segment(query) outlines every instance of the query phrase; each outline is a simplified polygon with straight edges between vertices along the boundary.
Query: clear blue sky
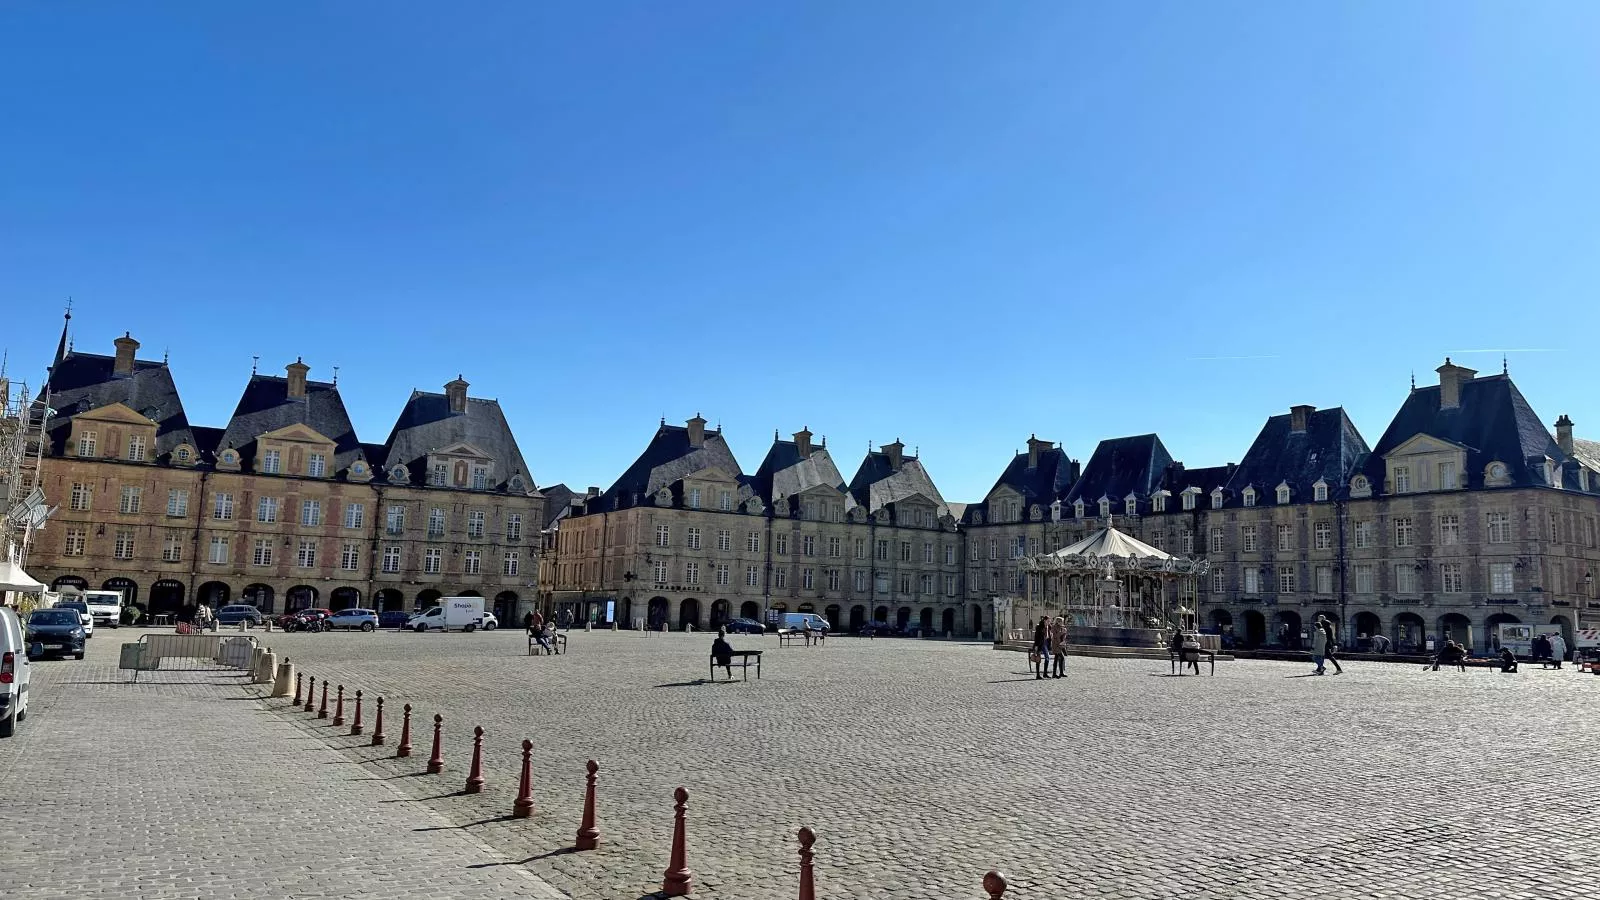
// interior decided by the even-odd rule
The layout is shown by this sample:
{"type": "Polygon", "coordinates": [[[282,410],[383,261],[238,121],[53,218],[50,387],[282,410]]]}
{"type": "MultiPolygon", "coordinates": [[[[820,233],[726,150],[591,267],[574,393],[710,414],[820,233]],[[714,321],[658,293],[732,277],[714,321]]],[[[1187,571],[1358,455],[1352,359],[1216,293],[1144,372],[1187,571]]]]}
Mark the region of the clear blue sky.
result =
{"type": "Polygon", "coordinates": [[[1593,362],[1600,269],[1600,3],[1503,3],[649,2],[17,3],[0,8],[0,290],[13,371],[40,372],[55,345],[64,298],[74,296],[77,348],[102,353],[126,329],[157,359],[166,348],[192,421],[224,425],[257,354],[271,373],[301,355],[325,379],[333,365],[362,439],[382,441],[412,386],[435,390],[461,371],[478,394],[502,399],[538,482],[607,485],[639,453],[661,417],[719,419],[744,467],[755,469],[775,429],[824,433],[847,478],[870,441],[916,445],[949,500],[977,500],[1033,431],[1085,460],[1101,438],[1154,431],[1190,466],[1239,460],[1265,418],[1298,403],[1346,406],[1371,443],[1403,400],[1411,370],[1426,384],[1444,356],[1492,372],[1509,349],[1513,374],[1546,422],[1569,412],[1582,434],[1600,435],[1593,362]]]}

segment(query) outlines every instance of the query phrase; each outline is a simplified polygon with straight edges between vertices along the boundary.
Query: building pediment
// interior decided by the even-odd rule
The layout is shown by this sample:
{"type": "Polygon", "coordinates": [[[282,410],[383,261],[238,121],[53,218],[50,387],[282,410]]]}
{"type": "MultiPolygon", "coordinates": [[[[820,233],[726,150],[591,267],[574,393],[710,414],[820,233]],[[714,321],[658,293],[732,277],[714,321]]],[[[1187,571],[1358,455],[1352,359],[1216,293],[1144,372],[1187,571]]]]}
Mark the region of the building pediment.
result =
{"type": "Polygon", "coordinates": [[[1019,501],[1023,499],[1022,494],[1014,488],[1008,485],[996,485],[985,498],[986,503],[1007,499],[1015,499],[1019,501]]]}
{"type": "Polygon", "coordinates": [[[301,423],[296,423],[259,435],[258,440],[271,440],[332,445],[333,441],[313,428],[301,423]]]}
{"type": "Polygon", "coordinates": [[[457,442],[435,451],[432,455],[439,456],[462,457],[490,461],[492,457],[476,446],[467,442],[457,442]]]}
{"type": "Polygon", "coordinates": [[[120,401],[76,415],[76,420],[85,420],[113,424],[156,426],[156,422],[140,414],[120,401]]]}
{"type": "Polygon", "coordinates": [[[1387,459],[1416,455],[1449,452],[1461,452],[1471,449],[1462,444],[1423,433],[1419,433],[1398,445],[1383,457],[1387,459]]]}
{"type": "Polygon", "coordinates": [[[738,479],[732,474],[727,472],[721,468],[713,466],[697,471],[683,479],[685,484],[694,483],[708,483],[734,485],[738,483],[738,479]]]}

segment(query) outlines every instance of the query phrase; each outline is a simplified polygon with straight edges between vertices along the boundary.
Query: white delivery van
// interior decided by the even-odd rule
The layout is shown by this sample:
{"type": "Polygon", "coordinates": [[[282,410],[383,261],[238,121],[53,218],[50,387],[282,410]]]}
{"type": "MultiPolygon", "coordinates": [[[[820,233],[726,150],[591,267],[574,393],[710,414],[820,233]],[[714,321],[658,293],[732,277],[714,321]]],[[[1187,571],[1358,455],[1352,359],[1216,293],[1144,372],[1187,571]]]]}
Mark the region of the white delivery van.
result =
{"type": "Polygon", "coordinates": [[[30,664],[24,641],[24,629],[14,610],[8,607],[0,607],[0,737],[9,737],[14,733],[15,724],[26,716],[28,709],[30,674],[30,664]]]}
{"type": "Polygon", "coordinates": [[[820,615],[813,613],[789,613],[772,613],[770,617],[773,624],[779,629],[789,631],[803,631],[808,621],[813,632],[828,632],[830,627],[829,622],[820,615]]]}
{"type": "Polygon", "coordinates": [[[459,630],[469,632],[477,630],[482,625],[484,617],[484,598],[473,596],[440,598],[439,604],[409,618],[406,628],[420,632],[430,630],[459,630]]]}
{"type": "Polygon", "coordinates": [[[86,603],[95,624],[115,628],[119,628],[123,604],[123,596],[120,592],[105,590],[87,590],[81,592],[78,598],[86,603]]]}

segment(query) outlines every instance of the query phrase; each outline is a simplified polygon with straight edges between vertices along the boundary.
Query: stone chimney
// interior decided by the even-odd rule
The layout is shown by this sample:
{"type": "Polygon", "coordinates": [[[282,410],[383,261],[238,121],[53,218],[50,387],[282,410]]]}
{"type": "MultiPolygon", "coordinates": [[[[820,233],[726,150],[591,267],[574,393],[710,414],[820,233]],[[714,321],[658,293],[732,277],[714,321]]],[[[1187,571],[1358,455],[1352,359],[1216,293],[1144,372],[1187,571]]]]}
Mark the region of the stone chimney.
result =
{"type": "Polygon", "coordinates": [[[116,349],[114,367],[114,374],[118,376],[130,376],[134,373],[136,351],[140,348],[139,342],[131,337],[130,333],[126,332],[124,336],[115,340],[114,344],[116,349]]]}
{"type": "Polygon", "coordinates": [[[1291,433],[1304,433],[1307,429],[1310,414],[1316,411],[1316,407],[1311,405],[1297,405],[1291,407],[1291,433]]]}
{"type": "Polygon", "coordinates": [[[1436,370],[1440,377],[1440,409],[1453,409],[1460,408],[1461,386],[1477,374],[1475,370],[1454,365],[1447,356],[1443,365],[1436,370]]]}
{"type": "Polygon", "coordinates": [[[1028,442],[1028,468],[1032,469],[1038,467],[1042,453],[1053,448],[1052,442],[1037,439],[1036,435],[1030,435],[1028,442]]]}
{"type": "Polygon", "coordinates": [[[305,398],[307,391],[307,377],[310,367],[302,362],[302,358],[297,358],[296,362],[286,366],[287,386],[287,397],[294,399],[305,398]]]}
{"type": "Polygon", "coordinates": [[[811,442],[812,434],[807,427],[803,426],[801,431],[794,433],[793,437],[798,453],[802,459],[806,459],[811,455],[812,449],[811,442]]]}
{"type": "Polygon", "coordinates": [[[899,471],[903,462],[903,443],[897,439],[895,442],[883,446],[881,449],[888,458],[892,471],[899,471]]]}
{"type": "Polygon", "coordinates": [[[467,410],[468,389],[469,385],[458,373],[458,378],[444,385],[450,413],[455,414],[464,414],[467,410]]]}
{"type": "Polygon", "coordinates": [[[586,498],[592,499],[600,496],[601,492],[600,488],[597,486],[588,486],[585,493],[586,498]]]}
{"type": "Polygon", "coordinates": [[[695,417],[686,421],[689,443],[692,448],[699,448],[704,445],[706,420],[697,413],[695,417]]]}
{"type": "Polygon", "coordinates": [[[1574,450],[1573,439],[1573,421],[1564,413],[1555,423],[1557,443],[1564,454],[1571,456],[1574,450]]]}

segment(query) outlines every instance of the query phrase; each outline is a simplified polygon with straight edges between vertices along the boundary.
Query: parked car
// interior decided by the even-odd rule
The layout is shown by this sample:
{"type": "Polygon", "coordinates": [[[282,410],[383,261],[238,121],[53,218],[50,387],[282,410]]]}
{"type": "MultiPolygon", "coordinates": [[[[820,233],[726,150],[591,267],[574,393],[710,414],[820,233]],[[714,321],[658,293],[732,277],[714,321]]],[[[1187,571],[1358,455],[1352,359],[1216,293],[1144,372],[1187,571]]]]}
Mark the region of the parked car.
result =
{"type": "Polygon", "coordinates": [[[78,615],[84,631],[86,639],[92,637],[94,626],[94,619],[87,603],[82,600],[60,600],[51,608],[60,609],[70,609],[75,611],[78,615]]]}
{"type": "Polygon", "coordinates": [[[773,613],[768,618],[776,628],[788,631],[803,631],[808,623],[813,631],[827,633],[830,629],[829,621],[816,613],[773,613]]]}
{"type": "Polygon", "coordinates": [[[730,634],[763,634],[767,630],[761,623],[749,618],[735,618],[726,623],[725,627],[730,634]]]}
{"type": "Polygon", "coordinates": [[[378,627],[383,628],[404,628],[413,613],[403,610],[388,610],[378,614],[378,627]]]}
{"type": "Polygon", "coordinates": [[[28,710],[31,666],[26,649],[23,625],[10,607],[0,607],[0,738],[13,736],[15,724],[25,718],[28,710]]]}
{"type": "Polygon", "coordinates": [[[246,604],[225,605],[214,614],[219,626],[236,625],[242,622],[248,622],[251,627],[260,626],[264,623],[265,617],[256,607],[246,604]]]}
{"type": "Polygon", "coordinates": [[[347,608],[331,615],[323,620],[324,627],[331,629],[361,630],[367,632],[375,631],[379,624],[378,614],[371,609],[353,608],[347,608]]]}
{"type": "Polygon", "coordinates": [[[485,630],[496,630],[499,626],[498,618],[491,612],[486,611],[483,616],[481,622],[481,627],[485,630]]]}
{"type": "Polygon", "coordinates": [[[920,626],[909,623],[903,627],[895,624],[883,622],[873,622],[862,625],[857,633],[862,636],[879,637],[914,637],[917,633],[920,626]]]}
{"type": "Polygon", "coordinates": [[[58,607],[37,609],[31,612],[27,620],[25,640],[29,657],[35,659],[47,657],[71,655],[80,660],[84,658],[86,633],[79,616],[74,609],[58,607]]]}

